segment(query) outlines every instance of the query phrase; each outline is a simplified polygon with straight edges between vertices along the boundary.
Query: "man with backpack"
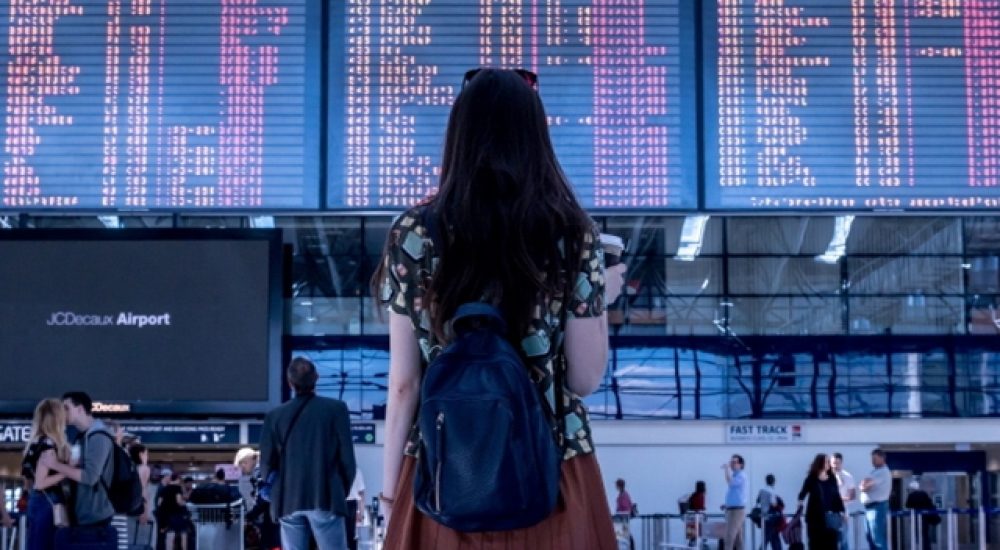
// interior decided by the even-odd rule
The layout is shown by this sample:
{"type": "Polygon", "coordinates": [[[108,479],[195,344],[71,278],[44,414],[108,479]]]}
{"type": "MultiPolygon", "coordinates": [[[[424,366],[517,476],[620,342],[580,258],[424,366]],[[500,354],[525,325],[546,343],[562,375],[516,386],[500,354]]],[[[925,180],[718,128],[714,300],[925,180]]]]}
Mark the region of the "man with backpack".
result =
{"type": "Polygon", "coordinates": [[[780,534],[785,524],[783,515],[784,503],[780,496],[775,491],[776,480],[774,474],[767,474],[765,480],[766,486],[759,491],[755,510],[757,517],[755,524],[763,529],[762,549],[778,550],[782,549],[780,534]]]}
{"type": "Polygon", "coordinates": [[[110,523],[116,511],[111,501],[109,489],[114,477],[114,437],[103,422],[92,416],[93,402],[85,392],[68,392],[62,396],[67,416],[67,423],[80,431],[71,453],[73,464],[65,464],[58,461],[54,454],[45,454],[41,459],[44,465],[75,483],[74,514],[74,528],[66,532],[57,533],[57,544],[62,539],[69,538],[62,547],[72,548],[74,542],[92,544],[105,541],[107,548],[117,548],[118,532],[110,523]]]}
{"type": "Polygon", "coordinates": [[[318,374],[315,365],[305,358],[294,358],[287,369],[287,381],[295,393],[295,398],[267,414],[262,431],[260,459],[261,477],[271,485],[270,494],[272,518],[280,522],[281,546],[284,550],[308,550],[312,538],[320,550],[346,550],[345,518],[347,514],[346,499],[354,478],[356,466],[348,409],[342,401],[316,396],[315,390],[318,374]]]}

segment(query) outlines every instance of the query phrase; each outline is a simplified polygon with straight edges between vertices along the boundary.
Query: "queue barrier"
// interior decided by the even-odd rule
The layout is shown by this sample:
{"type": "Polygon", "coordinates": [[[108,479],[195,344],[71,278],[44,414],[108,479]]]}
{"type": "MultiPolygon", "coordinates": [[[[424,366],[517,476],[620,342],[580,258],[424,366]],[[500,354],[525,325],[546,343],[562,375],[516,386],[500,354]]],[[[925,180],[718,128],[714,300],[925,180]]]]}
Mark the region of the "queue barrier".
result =
{"type": "MultiPolygon", "coordinates": [[[[923,511],[911,510],[890,512],[889,548],[894,550],[994,550],[1000,547],[1000,508],[955,508],[923,511]],[[959,523],[966,521],[970,527],[964,531],[971,540],[960,540],[959,523]],[[931,517],[936,515],[941,519],[939,524],[931,525],[931,517]]],[[[637,550],[675,550],[695,548],[699,550],[714,550],[722,547],[720,540],[724,535],[725,516],[721,514],[643,514],[626,522],[637,550]],[[633,522],[639,522],[638,530],[633,522]]],[[[851,549],[868,549],[864,512],[850,514],[848,525],[851,549]]],[[[744,524],[744,549],[755,550],[761,548],[763,532],[747,518],[744,524]]],[[[792,520],[793,514],[786,514],[786,520],[792,520]]],[[[616,534],[622,529],[616,524],[616,534]]],[[[619,537],[619,548],[625,548],[621,543],[619,537]]]]}
{"type": "Polygon", "coordinates": [[[187,508],[191,513],[191,520],[195,528],[195,547],[200,550],[211,549],[244,550],[244,532],[245,524],[242,499],[226,504],[187,504],[187,508]]]}

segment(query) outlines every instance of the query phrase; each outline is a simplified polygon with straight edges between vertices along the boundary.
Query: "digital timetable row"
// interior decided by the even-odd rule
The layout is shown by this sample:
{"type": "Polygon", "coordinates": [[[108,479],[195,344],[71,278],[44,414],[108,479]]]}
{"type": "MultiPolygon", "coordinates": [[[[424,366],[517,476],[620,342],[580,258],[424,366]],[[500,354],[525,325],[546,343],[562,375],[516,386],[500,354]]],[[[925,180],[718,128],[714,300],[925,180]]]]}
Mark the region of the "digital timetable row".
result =
{"type": "Polygon", "coordinates": [[[395,211],[411,205],[436,189],[446,118],[466,71],[473,67],[521,67],[537,73],[556,153],[583,206],[595,210],[759,211],[988,210],[1000,205],[1000,3],[905,0],[719,0],[700,2],[681,0],[350,0],[332,4],[311,0],[79,0],[55,4],[13,0],[1,6],[0,100],[4,109],[0,211],[356,210],[395,211]]]}

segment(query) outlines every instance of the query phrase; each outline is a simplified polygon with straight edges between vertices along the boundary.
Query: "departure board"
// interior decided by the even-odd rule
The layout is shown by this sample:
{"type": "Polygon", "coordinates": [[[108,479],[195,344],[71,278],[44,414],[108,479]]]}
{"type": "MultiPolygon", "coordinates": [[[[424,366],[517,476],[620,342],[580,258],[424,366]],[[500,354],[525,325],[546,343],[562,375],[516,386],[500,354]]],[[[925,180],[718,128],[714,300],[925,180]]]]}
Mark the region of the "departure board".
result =
{"type": "Polygon", "coordinates": [[[705,204],[710,209],[924,210],[994,209],[1000,207],[1000,2],[988,0],[713,0],[705,4],[703,19],[705,55],[705,204]]]}
{"type": "Polygon", "coordinates": [[[0,92],[4,113],[0,209],[278,209],[319,207],[319,103],[320,46],[322,37],[321,0],[9,0],[0,4],[0,43],[4,49],[0,71],[0,92]]]}
{"type": "Polygon", "coordinates": [[[400,209],[413,204],[437,189],[447,116],[466,70],[479,67],[525,68],[539,74],[539,91],[549,118],[551,136],[563,169],[585,207],[599,209],[697,208],[696,32],[694,2],[677,0],[343,0],[341,9],[334,8],[331,29],[328,206],[335,209],[400,209]]]}

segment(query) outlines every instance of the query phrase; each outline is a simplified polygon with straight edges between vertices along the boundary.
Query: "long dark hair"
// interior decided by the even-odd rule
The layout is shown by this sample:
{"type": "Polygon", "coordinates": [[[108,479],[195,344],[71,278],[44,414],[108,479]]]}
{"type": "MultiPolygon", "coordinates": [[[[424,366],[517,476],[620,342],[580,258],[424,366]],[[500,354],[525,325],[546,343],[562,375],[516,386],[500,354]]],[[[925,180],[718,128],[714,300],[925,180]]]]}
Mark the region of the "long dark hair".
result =
{"type": "Polygon", "coordinates": [[[809,468],[808,476],[817,477],[823,472],[829,470],[828,456],[824,453],[820,453],[815,456],[809,468]]]}
{"type": "MultiPolygon", "coordinates": [[[[585,233],[591,230],[592,221],[579,205],[558,162],[550,139],[545,112],[537,92],[513,71],[484,69],[467,82],[453,105],[447,127],[439,191],[426,203],[428,224],[437,224],[433,230],[440,238],[439,262],[424,300],[432,309],[433,331],[439,340],[446,340],[445,325],[462,303],[487,298],[497,304],[508,323],[509,337],[518,341],[526,334],[541,296],[561,295],[578,268],[585,233]],[[561,261],[560,241],[565,249],[565,261],[561,261]]],[[[379,285],[384,274],[377,274],[373,284],[379,285]]]]}

